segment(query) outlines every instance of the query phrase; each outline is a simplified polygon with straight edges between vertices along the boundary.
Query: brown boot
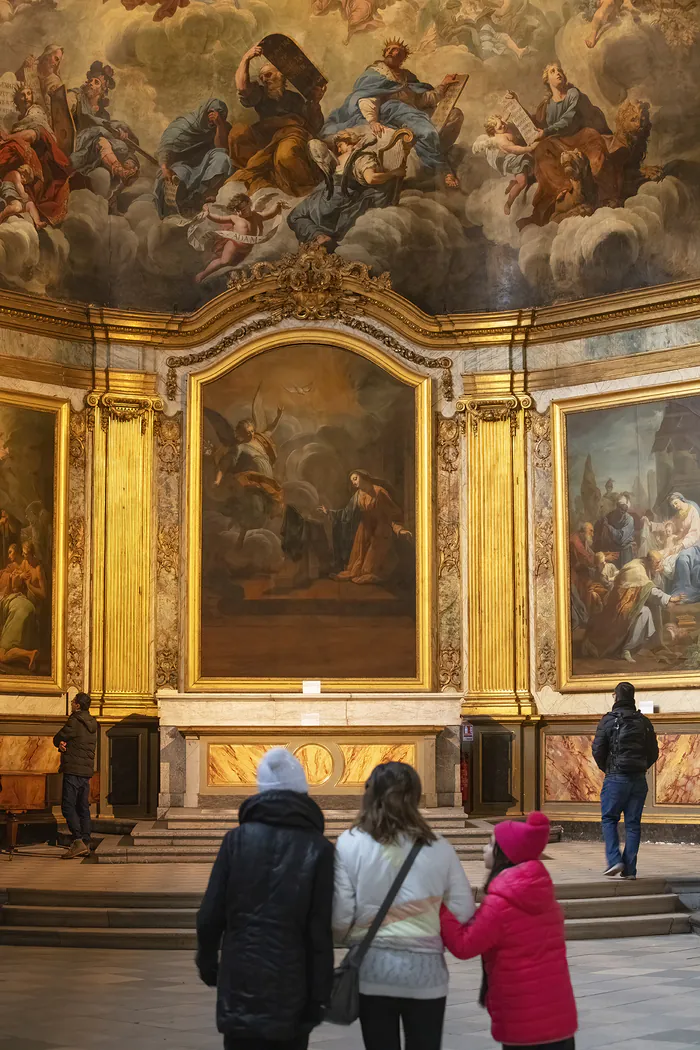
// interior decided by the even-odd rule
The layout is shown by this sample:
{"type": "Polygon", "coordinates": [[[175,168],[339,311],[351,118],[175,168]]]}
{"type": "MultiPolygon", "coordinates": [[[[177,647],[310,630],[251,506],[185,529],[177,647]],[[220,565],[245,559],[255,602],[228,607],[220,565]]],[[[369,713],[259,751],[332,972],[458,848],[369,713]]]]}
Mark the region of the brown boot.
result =
{"type": "Polygon", "coordinates": [[[66,852],[60,859],[67,860],[88,856],[90,852],[89,847],[81,840],[75,840],[71,845],[66,852]]]}

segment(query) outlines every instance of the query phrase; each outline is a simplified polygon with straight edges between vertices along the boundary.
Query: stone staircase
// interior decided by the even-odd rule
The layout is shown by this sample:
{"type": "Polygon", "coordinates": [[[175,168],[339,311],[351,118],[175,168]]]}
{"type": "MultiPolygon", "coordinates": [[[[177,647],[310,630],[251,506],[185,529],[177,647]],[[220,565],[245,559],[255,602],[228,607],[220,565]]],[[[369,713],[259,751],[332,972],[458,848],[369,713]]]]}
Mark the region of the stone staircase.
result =
{"type": "MultiPolygon", "coordinates": [[[[193,862],[212,863],[224,834],[237,825],[237,810],[170,809],[160,820],[137,823],[129,836],[104,840],[94,854],[99,863],[144,863],[193,862]]],[[[455,808],[443,808],[423,811],[432,827],[451,842],[462,860],[481,860],[483,847],[490,838],[492,827],[486,820],[467,820],[463,811],[455,808]]],[[[325,810],[326,836],[333,841],[351,824],[355,814],[346,810],[325,810]]],[[[554,828],[549,841],[559,841],[562,829],[554,828]]]]}
{"type": "MultiPolygon", "coordinates": [[[[196,945],[194,927],[201,894],[193,892],[114,892],[82,889],[58,890],[13,888],[0,892],[0,945],[50,946],[59,947],[193,950],[196,945]]],[[[567,940],[690,933],[692,917],[663,878],[628,881],[614,880],[561,883],[555,888],[565,914],[567,940]]]]}

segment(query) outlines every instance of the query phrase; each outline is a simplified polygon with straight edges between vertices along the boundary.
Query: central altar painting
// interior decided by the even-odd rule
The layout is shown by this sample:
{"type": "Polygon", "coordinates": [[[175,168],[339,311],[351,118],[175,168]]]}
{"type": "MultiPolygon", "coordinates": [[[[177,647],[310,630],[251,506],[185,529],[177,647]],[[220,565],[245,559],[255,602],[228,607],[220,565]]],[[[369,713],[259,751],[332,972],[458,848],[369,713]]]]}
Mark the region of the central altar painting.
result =
{"type": "Polygon", "coordinates": [[[430,539],[429,382],[360,344],[349,346],[347,340],[300,343],[297,336],[287,344],[277,336],[190,379],[190,688],[300,690],[302,680],[322,680],[324,689],[417,689],[429,686],[429,579],[427,549],[430,539]]]}

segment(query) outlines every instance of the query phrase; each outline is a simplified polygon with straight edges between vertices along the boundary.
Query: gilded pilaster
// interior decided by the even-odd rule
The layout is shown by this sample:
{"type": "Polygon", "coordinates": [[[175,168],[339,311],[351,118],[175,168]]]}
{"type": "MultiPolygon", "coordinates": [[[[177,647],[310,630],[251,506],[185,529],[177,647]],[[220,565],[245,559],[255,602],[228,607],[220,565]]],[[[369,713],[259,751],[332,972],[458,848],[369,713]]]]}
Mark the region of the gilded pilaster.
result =
{"type": "Polygon", "coordinates": [[[153,394],[109,391],[88,394],[89,425],[93,435],[92,602],[90,687],[92,696],[101,701],[101,714],[107,717],[154,711],[154,682],[152,652],[153,477],[154,415],[164,407],[161,399],[153,394]]]}
{"type": "Polygon", "coordinates": [[[464,714],[531,714],[533,706],[530,688],[528,618],[526,440],[531,400],[524,390],[523,377],[509,372],[465,377],[465,394],[458,403],[458,411],[464,414],[466,425],[468,504],[467,666],[468,670],[464,714]]]}

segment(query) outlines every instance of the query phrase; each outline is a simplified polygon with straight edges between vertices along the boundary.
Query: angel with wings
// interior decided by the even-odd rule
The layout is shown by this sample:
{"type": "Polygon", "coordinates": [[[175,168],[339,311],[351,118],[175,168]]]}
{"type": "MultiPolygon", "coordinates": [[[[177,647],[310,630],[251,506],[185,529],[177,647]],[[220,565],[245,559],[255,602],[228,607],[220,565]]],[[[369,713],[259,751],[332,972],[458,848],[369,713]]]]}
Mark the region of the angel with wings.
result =
{"type": "Polygon", "coordinates": [[[514,125],[506,122],[499,114],[488,117],[484,124],[485,133],[476,139],[472,148],[475,155],[484,154],[490,166],[504,176],[512,176],[506,191],[505,214],[509,216],[513,204],[517,197],[534,182],[534,163],[532,155],[534,145],[528,146],[514,125]]]}
{"type": "Polygon", "coordinates": [[[324,183],[318,186],[290,212],[287,222],[301,243],[313,242],[333,251],[361,216],[371,208],[385,207],[398,203],[402,181],[405,176],[407,158],[414,141],[413,133],[404,127],[383,136],[388,140],[380,146],[376,137],[372,137],[368,128],[357,127],[340,131],[329,141],[315,139],[308,143],[308,153],[324,174],[324,183]]]}
{"type": "Polygon", "coordinates": [[[241,546],[249,529],[262,528],[269,517],[281,514],[283,504],[282,485],[274,478],[274,466],[278,455],[273,436],[283,414],[283,409],[279,407],[272,422],[267,421],[261,399],[259,386],[253,399],[251,417],[242,418],[233,425],[220,413],[207,407],[204,412],[205,453],[211,463],[209,492],[220,504],[221,512],[232,519],[240,528],[238,541],[241,546]]]}

